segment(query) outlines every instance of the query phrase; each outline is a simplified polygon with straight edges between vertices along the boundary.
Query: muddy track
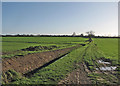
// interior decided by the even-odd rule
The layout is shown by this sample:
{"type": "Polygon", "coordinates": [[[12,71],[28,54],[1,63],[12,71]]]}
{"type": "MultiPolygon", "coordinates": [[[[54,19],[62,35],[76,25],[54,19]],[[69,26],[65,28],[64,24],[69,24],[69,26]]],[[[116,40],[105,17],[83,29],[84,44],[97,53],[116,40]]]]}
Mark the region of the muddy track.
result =
{"type": "Polygon", "coordinates": [[[48,63],[53,60],[56,59],[65,54],[78,47],[80,46],[75,46],[77,47],[74,47],[62,49],[51,51],[44,52],[31,54],[23,56],[18,57],[8,58],[2,59],[2,72],[5,72],[11,69],[15,70],[15,71],[20,73],[23,74],[30,73],[28,72],[35,70],[36,68],[36,70],[43,66],[43,67],[48,64],[45,63],[48,63]]]}
{"type": "Polygon", "coordinates": [[[83,63],[79,63],[81,64],[77,64],[81,67],[79,68],[78,68],[69,74],[68,74],[66,78],[60,81],[58,84],[69,84],[79,85],[83,85],[87,84],[85,85],[91,84],[91,83],[88,77],[87,78],[87,73],[83,63]]]}

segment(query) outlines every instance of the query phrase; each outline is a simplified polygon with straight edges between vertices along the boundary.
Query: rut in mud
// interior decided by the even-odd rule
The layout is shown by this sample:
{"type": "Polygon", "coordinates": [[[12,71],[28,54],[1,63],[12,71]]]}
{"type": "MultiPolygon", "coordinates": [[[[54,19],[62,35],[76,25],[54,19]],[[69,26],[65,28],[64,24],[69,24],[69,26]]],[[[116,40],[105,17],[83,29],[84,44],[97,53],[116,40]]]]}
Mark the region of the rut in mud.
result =
{"type": "Polygon", "coordinates": [[[69,74],[68,74],[66,78],[60,81],[58,84],[77,84],[75,85],[79,84],[80,85],[85,84],[83,85],[87,84],[91,84],[91,83],[88,77],[87,76],[87,72],[86,71],[83,63],[79,63],[81,64],[76,64],[80,66],[81,67],[75,70],[69,74]]]}

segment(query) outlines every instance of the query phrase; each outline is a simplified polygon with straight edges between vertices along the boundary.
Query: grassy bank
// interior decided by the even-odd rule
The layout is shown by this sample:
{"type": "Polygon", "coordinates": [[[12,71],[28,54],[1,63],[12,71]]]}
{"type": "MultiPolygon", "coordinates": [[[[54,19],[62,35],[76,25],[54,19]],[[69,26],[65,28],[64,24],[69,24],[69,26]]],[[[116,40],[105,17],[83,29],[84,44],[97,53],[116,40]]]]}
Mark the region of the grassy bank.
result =
{"type": "Polygon", "coordinates": [[[73,51],[69,54],[60,59],[46,67],[40,70],[31,77],[29,78],[23,78],[16,81],[11,84],[57,84],[60,80],[65,78],[67,74],[80,67],[79,66],[79,65],[76,64],[82,61],[82,57],[84,52],[83,52],[86,47],[81,47],[73,51]]]}

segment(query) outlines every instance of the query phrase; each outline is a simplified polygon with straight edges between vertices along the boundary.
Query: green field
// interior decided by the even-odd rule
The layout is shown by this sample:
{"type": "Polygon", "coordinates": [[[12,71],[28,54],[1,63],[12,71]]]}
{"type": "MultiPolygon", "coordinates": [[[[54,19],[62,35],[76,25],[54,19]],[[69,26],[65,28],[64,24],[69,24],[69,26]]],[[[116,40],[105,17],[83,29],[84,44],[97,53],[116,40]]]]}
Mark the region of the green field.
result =
{"type": "Polygon", "coordinates": [[[58,60],[58,61],[55,62],[44,68],[40,70],[31,77],[29,78],[23,78],[16,81],[11,84],[37,84],[35,83],[40,84],[56,84],[62,79],[64,79],[67,74],[80,67],[76,65],[76,64],[81,62],[82,60],[83,50],[84,52],[85,47],[81,47],[83,48],[79,48],[73,51],[69,54],[63,58],[58,60]]]}
{"type": "Polygon", "coordinates": [[[87,39],[83,38],[79,37],[80,38],[76,37],[73,38],[69,37],[2,37],[2,49],[3,47],[2,51],[4,52],[9,51],[13,51],[25,48],[29,46],[44,45],[56,44],[59,45],[64,44],[65,45],[72,44],[76,44],[84,41],[87,39]]]}
{"type": "Polygon", "coordinates": [[[57,49],[67,48],[68,47],[75,46],[77,44],[82,43],[87,39],[83,38],[79,37],[80,38],[76,37],[72,37],[74,38],[68,37],[2,37],[2,51],[3,53],[7,53],[7,54],[2,56],[3,58],[16,56],[19,55],[25,55],[29,53],[33,53],[38,52],[46,51],[48,50],[32,51],[21,51],[21,49],[23,49],[27,48],[31,46],[48,46],[46,47],[54,45],[58,47],[57,49]]]}
{"type": "MultiPolygon", "coordinates": [[[[87,64],[88,69],[92,72],[88,73],[88,76],[95,85],[97,81],[98,84],[103,83],[109,84],[109,82],[113,83],[117,83],[117,78],[112,74],[107,73],[109,74],[101,73],[103,74],[96,73],[96,68],[101,66],[101,65],[97,63],[97,60],[102,58],[109,59],[112,61],[112,65],[118,66],[118,38],[93,38],[93,41],[90,43],[84,41],[88,40],[87,38],[75,37],[3,37],[3,42],[2,48],[3,46],[3,52],[10,52],[10,51],[14,52],[14,51],[26,48],[30,46],[40,46],[38,45],[45,46],[55,45],[60,47],[56,49],[59,49],[73,46],[83,43],[87,45],[85,46],[81,46],[78,48],[74,50],[69,54],[63,58],[58,60],[44,68],[40,70],[31,77],[30,78],[19,76],[21,77],[16,76],[19,78],[15,78],[14,82],[11,83],[16,84],[31,84],[35,83],[44,84],[56,84],[61,80],[65,78],[67,74],[80,67],[81,66],[75,65],[83,62],[86,64],[87,64]],[[103,78],[102,79],[102,80],[99,79],[103,78]]],[[[12,57],[10,54],[8,56],[12,57]]],[[[38,52],[42,52],[40,51],[35,51],[38,52]]],[[[31,52],[34,53],[36,52],[31,52]]],[[[5,56],[4,54],[3,56],[5,56]]],[[[27,52],[28,54],[28,51],[27,52]]]]}
{"type": "Polygon", "coordinates": [[[103,53],[107,59],[108,58],[118,60],[118,39],[116,38],[117,39],[113,38],[115,39],[111,38],[103,38],[105,39],[101,38],[98,38],[94,39],[94,40],[98,47],[101,51],[101,53],[103,53]]]}

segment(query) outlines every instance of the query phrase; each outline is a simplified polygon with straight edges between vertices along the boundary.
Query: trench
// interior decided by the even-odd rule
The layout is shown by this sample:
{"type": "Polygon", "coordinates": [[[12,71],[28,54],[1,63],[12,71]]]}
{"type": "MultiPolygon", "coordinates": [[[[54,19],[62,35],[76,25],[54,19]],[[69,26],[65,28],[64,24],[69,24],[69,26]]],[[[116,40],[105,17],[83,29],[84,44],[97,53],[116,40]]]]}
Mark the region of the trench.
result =
{"type": "MultiPolygon", "coordinates": [[[[49,65],[60,59],[61,59],[69,54],[71,51],[70,51],[66,53],[53,60],[52,60],[49,62],[45,64],[44,65],[37,68],[31,71],[24,74],[23,73],[24,76],[29,78],[33,76],[32,75],[36,73],[41,69],[48,66],[49,65]]],[[[81,44],[79,45],[85,46],[87,44],[81,44]]]]}
{"type": "Polygon", "coordinates": [[[23,75],[28,78],[32,77],[32,75],[33,75],[39,71],[41,69],[48,66],[58,60],[61,59],[69,54],[71,52],[67,52],[67,53],[62,55],[55,59],[45,64],[44,65],[37,68],[36,69],[24,74],[23,75]]]}

